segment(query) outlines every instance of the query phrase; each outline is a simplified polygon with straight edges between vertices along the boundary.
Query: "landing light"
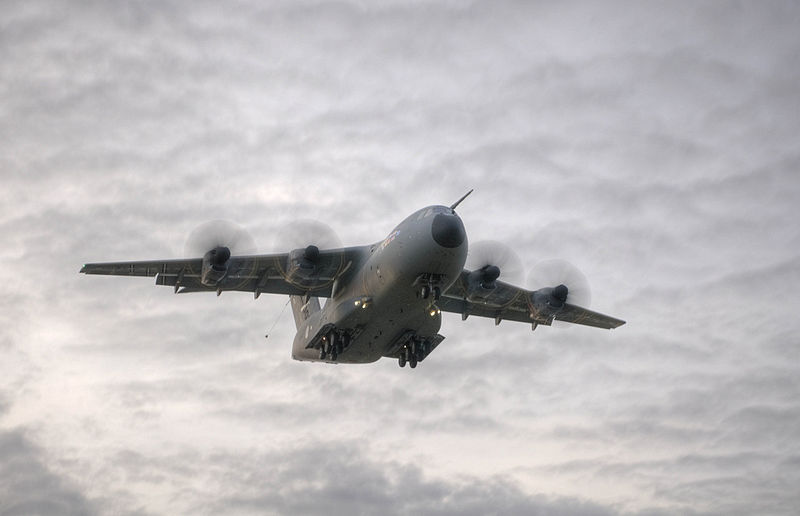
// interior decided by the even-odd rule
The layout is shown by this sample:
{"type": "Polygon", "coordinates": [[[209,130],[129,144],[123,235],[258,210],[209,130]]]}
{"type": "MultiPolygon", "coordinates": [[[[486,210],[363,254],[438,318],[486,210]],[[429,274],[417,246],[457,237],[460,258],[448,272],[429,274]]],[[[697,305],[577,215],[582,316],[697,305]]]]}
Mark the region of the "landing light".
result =
{"type": "Polygon", "coordinates": [[[363,309],[364,309],[368,308],[371,303],[371,298],[369,297],[363,297],[359,299],[355,299],[354,304],[356,307],[360,307],[359,306],[363,309]]]}
{"type": "Polygon", "coordinates": [[[441,310],[439,308],[435,307],[429,311],[429,315],[432,317],[433,317],[440,314],[441,312],[441,310]]]}

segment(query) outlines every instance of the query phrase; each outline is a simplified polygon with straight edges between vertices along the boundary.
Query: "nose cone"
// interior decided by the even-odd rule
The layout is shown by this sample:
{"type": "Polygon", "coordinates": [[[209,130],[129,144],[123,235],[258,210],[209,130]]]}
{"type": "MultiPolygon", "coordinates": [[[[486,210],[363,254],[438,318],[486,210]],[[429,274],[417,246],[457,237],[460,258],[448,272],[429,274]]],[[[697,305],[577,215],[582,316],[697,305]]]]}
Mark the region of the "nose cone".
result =
{"type": "Polygon", "coordinates": [[[454,248],[458,247],[464,242],[466,235],[462,221],[457,215],[453,214],[439,213],[434,218],[432,224],[432,236],[436,243],[445,248],[454,248]]]}

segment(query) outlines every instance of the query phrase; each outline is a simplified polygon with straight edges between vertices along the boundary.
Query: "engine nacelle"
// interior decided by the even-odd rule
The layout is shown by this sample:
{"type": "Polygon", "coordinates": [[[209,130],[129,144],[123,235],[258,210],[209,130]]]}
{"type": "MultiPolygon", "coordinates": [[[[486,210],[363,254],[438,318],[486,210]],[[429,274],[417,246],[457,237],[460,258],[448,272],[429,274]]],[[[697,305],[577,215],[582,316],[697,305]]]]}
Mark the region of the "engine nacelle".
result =
{"type": "Polygon", "coordinates": [[[317,272],[317,266],[320,254],[318,247],[311,245],[303,249],[296,249],[290,252],[287,260],[286,271],[286,280],[296,284],[313,277],[317,272]]]}
{"type": "Polygon", "coordinates": [[[553,315],[562,309],[568,297],[568,288],[562,284],[556,287],[550,288],[542,288],[531,293],[531,303],[539,313],[545,313],[553,315]]]}
{"type": "Polygon", "coordinates": [[[216,286],[223,280],[227,273],[228,269],[228,264],[231,254],[230,249],[226,247],[218,247],[209,251],[204,255],[202,264],[201,281],[203,285],[212,287],[216,286]]]}
{"type": "Polygon", "coordinates": [[[499,268],[493,265],[489,265],[470,272],[467,278],[467,299],[474,301],[484,299],[489,296],[496,287],[496,281],[500,274],[499,268]]]}

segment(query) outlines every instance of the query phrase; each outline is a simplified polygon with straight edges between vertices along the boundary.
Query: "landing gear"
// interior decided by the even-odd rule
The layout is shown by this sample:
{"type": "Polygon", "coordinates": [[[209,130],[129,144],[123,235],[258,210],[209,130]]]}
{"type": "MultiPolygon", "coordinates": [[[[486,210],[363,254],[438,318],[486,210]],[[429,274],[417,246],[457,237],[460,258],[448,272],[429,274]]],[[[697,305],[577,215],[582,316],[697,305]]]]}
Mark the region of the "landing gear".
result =
{"type": "Polygon", "coordinates": [[[418,346],[417,353],[417,357],[419,362],[423,361],[424,359],[427,355],[429,351],[429,347],[427,342],[425,341],[421,341],[418,346]]]}
{"type": "Polygon", "coordinates": [[[344,349],[348,346],[350,342],[350,338],[349,334],[345,333],[337,338],[334,348],[336,351],[337,355],[342,353],[344,349]]]}
{"type": "Polygon", "coordinates": [[[319,360],[325,360],[336,361],[341,354],[349,347],[352,339],[352,335],[350,330],[343,330],[331,329],[325,336],[319,344],[319,360]]]}
{"type": "Polygon", "coordinates": [[[415,280],[414,285],[418,286],[417,296],[421,299],[428,299],[432,296],[435,301],[438,301],[441,295],[441,287],[446,281],[446,277],[440,274],[423,273],[415,280]]]}
{"type": "Polygon", "coordinates": [[[408,363],[411,368],[415,368],[419,362],[423,361],[429,351],[429,347],[427,341],[415,336],[399,350],[398,361],[400,367],[404,367],[408,363]]]}
{"type": "Polygon", "coordinates": [[[420,289],[419,294],[420,299],[429,299],[432,295],[434,300],[438,301],[441,295],[441,291],[440,287],[436,286],[427,285],[423,285],[420,289]]]}
{"type": "Polygon", "coordinates": [[[431,287],[427,285],[423,285],[420,290],[420,298],[424,299],[428,299],[430,297],[431,291],[431,287]]]}
{"type": "Polygon", "coordinates": [[[404,367],[406,365],[407,361],[412,368],[416,367],[416,359],[412,360],[412,357],[415,358],[408,344],[404,344],[402,348],[400,349],[398,361],[400,367],[404,367]]]}

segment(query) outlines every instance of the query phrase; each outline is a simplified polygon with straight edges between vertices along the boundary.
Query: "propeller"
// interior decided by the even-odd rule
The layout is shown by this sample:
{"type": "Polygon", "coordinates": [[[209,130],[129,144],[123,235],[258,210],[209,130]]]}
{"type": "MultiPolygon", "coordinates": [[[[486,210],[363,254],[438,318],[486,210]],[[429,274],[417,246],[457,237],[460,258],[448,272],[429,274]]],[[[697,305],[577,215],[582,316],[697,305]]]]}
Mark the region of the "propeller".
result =
{"type": "MultiPolygon", "coordinates": [[[[286,224],[277,232],[275,240],[276,249],[292,251],[293,259],[296,259],[301,270],[305,270],[304,274],[313,273],[317,266],[321,250],[341,249],[341,242],[335,232],[325,223],[312,219],[300,219],[286,224]],[[299,255],[294,254],[297,249],[303,249],[299,255]]],[[[342,251],[340,258],[344,256],[342,251]]]]}
{"type": "Polygon", "coordinates": [[[578,268],[566,260],[558,259],[540,261],[533,268],[528,276],[527,285],[532,289],[537,289],[550,287],[554,288],[551,295],[562,304],[566,302],[583,307],[589,307],[591,300],[591,292],[587,278],[578,268]]]}
{"type": "Polygon", "coordinates": [[[312,255],[320,250],[334,249],[342,247],[341,241],[333,229],[326,224],[320,221],[312,219],[299,219],[301,220],[291,221],[278,230],[275,239],[275,249],[286,250],[315,247],[317,251],[309,250],[312,255]]]}
{"type": "Polygon", "coordinates": [[[507,245],[497,241],[479,241],[469,245],[466,268],[471,271],[481,271],[481,281],[485,284],[492,284],[498,278],[507,283],[518,283],[522,278],[523,265],[520,259],[516,253],[507,245]]]}
{"type": "Polygon", "coordinates": [[[184,253],[186,257],[193,257],[203,256],[211,250],[215,250],[216,261],[225,262],[232,255],[248,255],[257,253],[257,247],[253,238],[244,228],[232,222],[224,220],[212,220],[198,226],[191,232],[184,245],[184,253]]]}

